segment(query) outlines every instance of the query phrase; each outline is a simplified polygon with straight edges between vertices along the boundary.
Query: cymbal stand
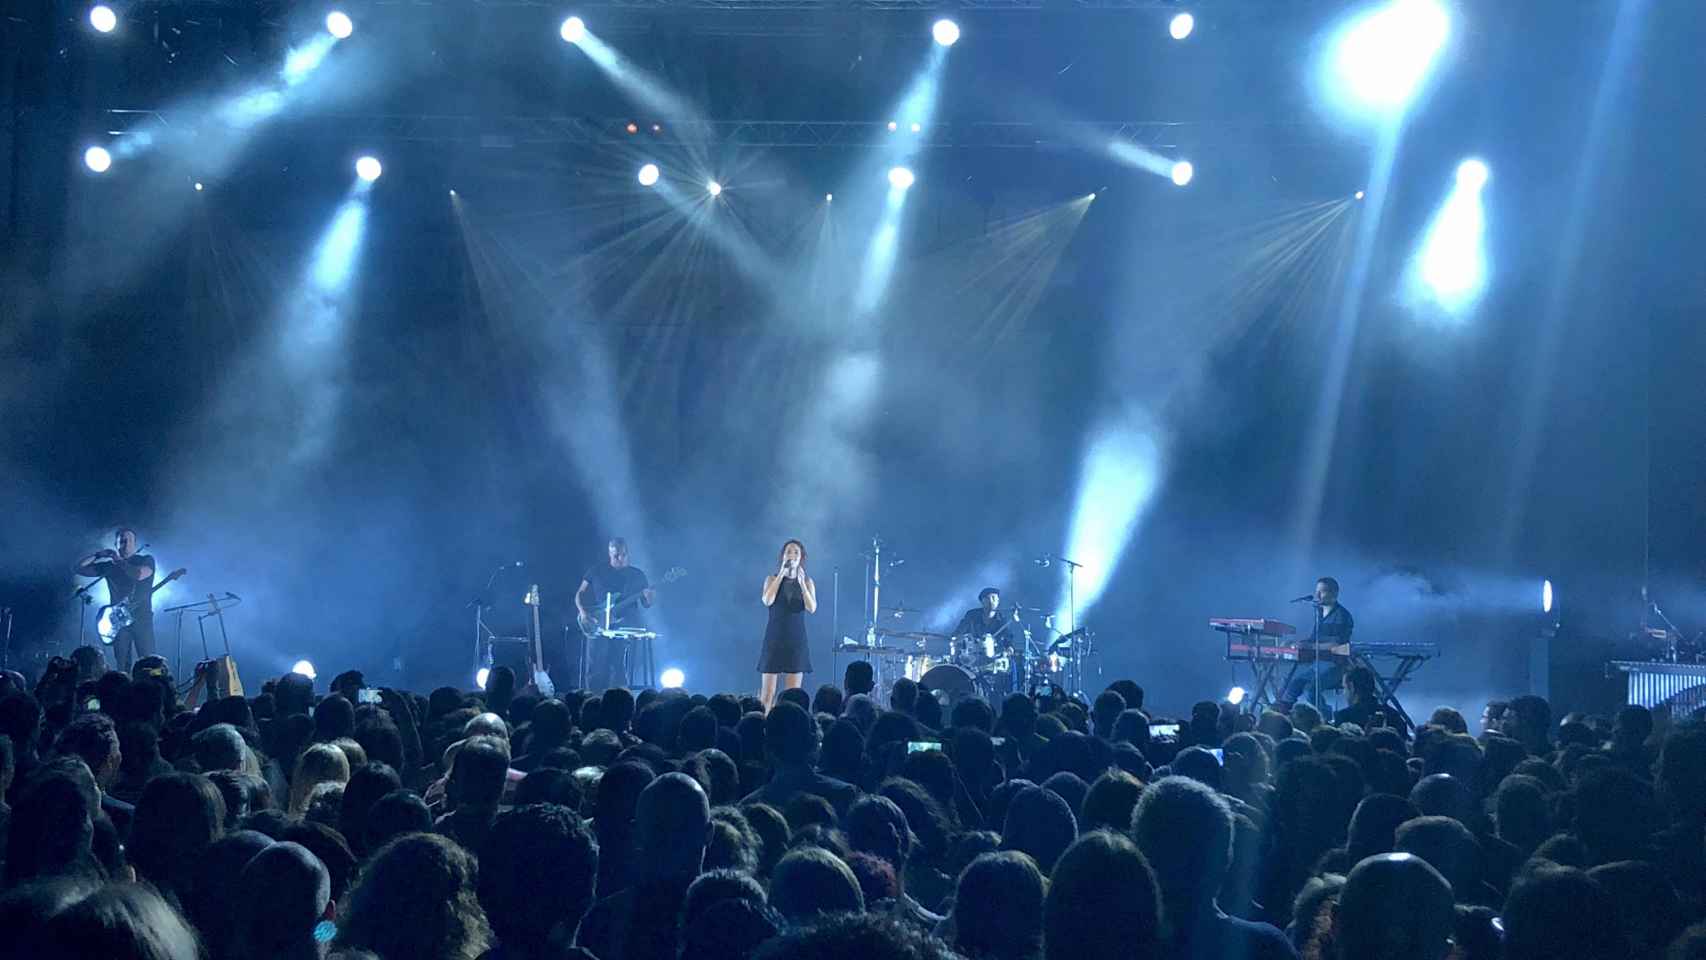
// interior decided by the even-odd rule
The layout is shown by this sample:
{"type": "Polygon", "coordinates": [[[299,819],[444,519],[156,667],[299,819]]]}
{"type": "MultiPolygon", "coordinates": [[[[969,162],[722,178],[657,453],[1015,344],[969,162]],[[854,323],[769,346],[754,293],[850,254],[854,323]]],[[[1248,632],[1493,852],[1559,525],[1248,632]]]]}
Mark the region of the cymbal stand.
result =
{"type": "Polygon", "coordinates": [[[10,669],[10,656],[14,617],[13,607],[8,606],[0,608],[0,619],[4,619],[5,626],[3,644],[0,648],[0,669],[10,669]]]}
{"type": "Polygon", "coordinates": [[[229,658],[231,654],[228,634],[223,614],[224,610],[211,593],[207,598],[211,608],[209,612],[198,615],[198,628],[200,632],[204,654],[204,659],[212,659],[208,646],[205,630],[205,621],[210,618],[216,618],[218,622],[224,651],[224,656],[229,658]]]}
{"type": "Polygon", "coordinates": [[[482,590],[466,605],[475,608],[475,627],[473,653],[473,668],[475,678],[481,668],[490,665],[491,655],[491,641],[496,640],[496,634],[483,622],[483,612],[490,605],[488,601],[496,576],[511,565],[507,563],[501,563],[494,568],[482,590]]]}

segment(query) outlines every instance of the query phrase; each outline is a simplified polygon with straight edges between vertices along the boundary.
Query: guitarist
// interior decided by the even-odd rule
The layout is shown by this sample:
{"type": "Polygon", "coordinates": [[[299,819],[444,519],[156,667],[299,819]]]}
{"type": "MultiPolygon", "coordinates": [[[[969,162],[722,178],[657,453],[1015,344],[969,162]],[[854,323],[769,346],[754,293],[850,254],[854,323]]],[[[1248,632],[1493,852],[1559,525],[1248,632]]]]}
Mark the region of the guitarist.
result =
{"type": "Polygon", "coordinates": [[[120,631],[114,643],[114,652],[121,670],[129,674],[137,658],[153,655],[155,650],[152,616],[152,598],[155,564],[151,556],[137,552],[137,536],[131,528],[121,526],[114,533],[114,548],[101,550],[82,558],[78,563],[76,573],[81,576],[101,578],[106,582],[109,604],[128,603],[133,622],[120,631]]]}
{"type": "MultiPolygon", "coordinates": [[[[654,593],[644,572],[630,564],[628,548],[624,539],[617,537],[608,542],[608,563],[595,565],[586,572],[574,598],[582,629],[589,631],[603,627],[603,613],[608,595],[612,604],[639,595],[641,607],[652,607],[654,593]]],[[[624,641],[601,637],[588,637],[583,641],[589,644],[587,690],[598,691],[617,686],[626,686],[627,674],[625,659],[626,645],[624,641]]]]}

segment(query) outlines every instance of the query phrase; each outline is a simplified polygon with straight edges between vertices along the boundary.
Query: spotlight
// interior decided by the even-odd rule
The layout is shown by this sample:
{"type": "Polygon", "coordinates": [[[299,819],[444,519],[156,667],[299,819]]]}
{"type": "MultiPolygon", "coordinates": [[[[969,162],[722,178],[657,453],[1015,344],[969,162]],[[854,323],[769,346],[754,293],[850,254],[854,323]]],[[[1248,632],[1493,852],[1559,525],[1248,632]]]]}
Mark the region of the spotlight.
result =
{"type": "Polygon", "coordinates": [[[1395,111],[1406,105],[1427,76],[1439,51],[1443,48],[1450,32],[1450,16],[1438,0],[1391,0],[1387,4],[1355,20],[1337,36],[1331,55],[1331,71],[1335,95],[1347,95],[1353,105],[1378,111],[1395,111]]]}
{"type": "Polygon", "coordinates": [[[326,29],[332,36],[340,40],[349,38],[353,32],[353,23],[350,17],[341,11],[333,11],[327,15],[325,22],[326,29]]]}
{"type": "Polygon", "coordinates": [[[650,187],[654,185],[658,182],[660,175],[659,168],[654,164],[648,163],[641,167],[638,173],[638,181],[643,186],[650,187]]]}
{"type": "Polygon", "coordinates": [[[577,16],[571,16],[564,20],[559,31],[561,37],[566,43],[577,44],[583,40],[586,34],[586,28],[583,20],[577,16]]]}
{"type": "Polygon", "coordinates": [[[475,678],[476,684],[479,689],[485,690],[490,673],[490,668],[482,667],[477,670],[475,678]]]}
{"type": "Polygon", "coordinates": [[[1479,190],[1486,184],[1489,174],[1486,164],[1482,160],[1472,158],[1464,161],[1458,166],[1456,173],[1456,180],[1458,185],[1466,190],[1473,191],[1479,190]]]}
{"type": "Polygon", "coordinates": [[[1365,196],[1365,192],[1361,190],[1355,191],[1354,198],[1355,200],[1359,201],[1363,200],[1365,196]]]}
{"type": "Polygon", "coordinates": [[[1234,686],[1228,692],[1226,696],[1226,701],[1234,706],[1240,705],[1246,697],[1246,690],[1240,686],[1234,686]]]}
{"type": "Polygon", "coordinates": [[[311,680],[316,679],[317,674],[314,667],[310,661],[304,659],[296,662],[291,669],[291,673],[309,678],[311,680]]]}
{"type": "Polygon", "coordinates": [[[635,135],[639,132],[639,128],[637,124],[633,122],[629,122],[626,126],[626,132],[631,135],[635,135]]]}
{"type": "Polygon", "coordinates": [[[1543,580],[1541,594],[1541,603],[1543,613],[1551,614],[1554,606],[1554,589],[1552,581],[1548,579],[1543,580]]]}
{"type": "Polygon", "coordinates": [[[204,189],[204,185],[202,182],[198,181],[194,183],[194,190],[201,193],[204,189]]]}
{"type": "Polygon", "coordinates": [[[915,122],[910,125],[910,132],[914,134],[920,133],[922,129],[921,123],[915,122]]]}
{"type": "Polygon", "coordinates": [[[458,197],[457,191],[452,188],[448,190],[448,195],[453,198],[458,197]]]}
{"type": "Polygon", "coordinates": [[[110,168],[112,161],[111,155],[105,148],[98,146],[92,146],[85,151],[83,159],[87,168],[96,173],[104,173],[110,168]]]}
{"type": "Polygon", "coordinates": [[[1194,31],[1194,16],[1186,11],[1177,15],[1172,18],[1169,25],[1169,32],[1174,40],[1185,40],[1194,31]]]}
{"type": "Polygon", "coordinates": [[[942,19],[933,23],[932,34],[936,43],[944,47],[950,47],[956,43],[960,37],[960,29],[955,21],[949,19],[942,19]]]}
{"type": "Polygon", "coordinates": [[[661,125],[654,123],[651,128],[654,134],[660,134],[662,129],[661,125]]]}
{"type": "Polygon", "coordinates": [[[892,188],[903,191],[909,189],[915,182],[915,176],[912,170],[905,167],[896,167],[889,171],[888,178],[892,188]]]}
{"type": "Polygon", "coordinates": [[[825,195],[825,204],[832,204],[835,196],[831,193],[825,195]]]}
{"type": "Polygon", "coordinates": [[[1097,192],[1092,192],[1085,197],[1089,201],[1094,201],[1097,197],[1097,192]]]}
{"type": "Polygon", "coordinates": [[[894,132],[898,130],[898,122],[890,120],[887,125],[887,129],[891,132],[894,132]]]}
{"type": "Polygon", "coordinates": [[[660,674],[660,686],[666,689],[678,689],[684,685],[685,679],[683,671],[677,668],[667,668],[660,674]]]}
{"type": "Polygon", "coordinates": [[[707,190],[711,197],[718,197],[723,190],[722,186],[717,182],[713,180],[707,183],[707,190]]]}
{"type": "Polygon", "coordinates": [[[117,22],[116,14],[112,8],[103,4],[92,7],[89,13],[89,21],[95,30],[102,33],[110,33],[116,28],[117,22]]]}
{"type": "Polygon", "coordinates": [[[382,175],[382,168],[380,162],[372,156],[362,156],[357,161],[355,167],[357,175],[363,180],[370,183],[377,180],[382,175]]]}
{"type": "Polygon", "coordinates": [[[1178,161],[1171,167],[1171,178],[1174,184],[1181,187],[1188,185],[1194,177],[1194,166],[1188,161],[1178,161]]]}

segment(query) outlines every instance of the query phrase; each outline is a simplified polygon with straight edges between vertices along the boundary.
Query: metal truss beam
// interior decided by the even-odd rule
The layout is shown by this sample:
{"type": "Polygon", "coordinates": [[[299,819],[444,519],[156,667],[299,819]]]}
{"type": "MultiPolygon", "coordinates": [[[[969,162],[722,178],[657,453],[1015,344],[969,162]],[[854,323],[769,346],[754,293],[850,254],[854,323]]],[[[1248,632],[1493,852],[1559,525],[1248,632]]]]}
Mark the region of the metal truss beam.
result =
{"type": "MultiPolygon", "coordinates": [[[[1120,141],[1154,149],[1255,142],[1271,145],[1308,145],[1320,139],[1312,126],[1301,122],[1234,123],[1137,120],[1046,123],[976,122],[933,125],[914,135],[906,126],[890,131],[887,121],[725,120],[665,125],[655,131],[648,125],[637,125],[637,132],[629,133],[630,119],[559,116],[332,114],[314,117],[303,132],[318,138],[449,144],[502,150],[538,146],[613,146],[643,143],[665,147],[739,147],[785,149],[869,149],[894,145],[898,139],[919,141],[931,149],[1084,149],[1120,141]]],[[[106,130],[115,135],[163,127],[188,132],[195,124],[161,110],[113,109],[105,112],[106,130]]]]}

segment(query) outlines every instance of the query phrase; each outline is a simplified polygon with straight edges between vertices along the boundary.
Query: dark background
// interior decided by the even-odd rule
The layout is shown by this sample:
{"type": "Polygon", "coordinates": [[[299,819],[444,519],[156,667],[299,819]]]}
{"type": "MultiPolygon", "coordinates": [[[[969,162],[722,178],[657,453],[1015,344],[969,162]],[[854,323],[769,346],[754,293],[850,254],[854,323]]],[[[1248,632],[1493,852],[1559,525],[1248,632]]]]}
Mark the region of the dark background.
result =
{"type": "MultiPolygon", "coordinates": [[[[228,623],[245,674],[275,674],[300,657],[406,683],[468,682],[474,595],[498,562],[527,562],[497,582],[499,632],[520,632],[526,584],[540,583],[550,620],[613,534],[655,578],[678,563],[689,571],[659,608],[660,664],[681,666],[695,688],[749,686],[763,619],[756,592],[786,536],[804,538],[824,606],[812,623],[818,683],[831,679],[830,625],[855,632],[868,538],[880,534],[897,557],[883,596],[925,610],[910,626],[946,628],[987,583],[1050,611],[1064,604],[1065,581],[1033,558],[1083,548],[1121,490],[1151,489],[1128,539],[1110,534],[1084,575],[1108,583],[1079,616],[1099,633],[1105,676],[1135,675],[1167,711],[1232,684],[1208,616],[1303,616],[1283,603],[1324,572],[1339,576],[1362,639],[1438,639],[1446,653],[1417,680],[1411,711],[1529,690],[1529,643],[1554,618],[1566,627],[1552,651],[1582,695],[1642,617],[1642,583],[1690,633],[1706,627],[1703,406],[1701,116],[1688,83],[1706,15],[1694,5],[1534,2],[1457,7],[1451,43],[1403,131],[1384,204],[1351,202],[1374,164],[1375,138],[1343,129],[1313,103],[1316,48],[1354,3],[1203,4],[1188,42],[1167,40],[1163,6],[958,12],[966,38],[948,54],[934,128],[907,205],[894,281],[874,316],[850,308],[891,147],[750,145],[754,136],[561,136],[567,121],[654,120],[554,32],[564,10],[455,4],[354,7],[357,31],[284,108],[242,141],[201,125],[211,102],[269,78],[291,39],[312,36],[320,9],[241,5],[137,6],[113,37],[95,37],[71,5],[26,3],[3,40],[5,270],[0,295],[0,600],[17,608],[14,659],[76,642],[69,564],[121,521],[136,526],[164,568],[192,568],[159,604],[230,590],[245,598],[228,623]],[[1452,321],[1415,310],[1402,294],[1409,260],[1460,159],[1486,159],[1490,288],[1475,313],[1452,321]],[[350,186],[350,162],[363,151],[383,158],[347,302],[325,343],[305,322],[304,267],[350,186]],[[1188,190],[1120,164],[1071,121],[1178,121],[1139,136],[1197,167],[1188,190]],[[84,146],[132,123],[108,108],[160,110],[176,138],[95,178],[77,160],[84,146]],[[1314,415],[1337,337],[1351,338],[1342,401],[1327,424],[1314,415]],[[1345,307],[1357,231],[1380,214],[1364,295],[1345,307]],[[1088,450],[1111,437],[1122,481],[1080,493],[1088,450]],[[647,158],[698,208],[688,216],[632,179],[647,158]],[[1318,517],[1307,478],[1322,431],[1331,431],[1318,517]],[[1293,228],[1310,205],[1337,213],[1309,239],[1293,228]],[[1558,583],[1558,618],[1539,614],[1541,578],[1558,583]],[[995,148],[975,123],[1026,123],[995,148]],[[716,206],[697,199],[707,171],[730,187],[716,206]]],[[[602,38],[715,120],[882,121],[929,54],[927,11],[761,11],[583,8],[602,38]]],[[[173,619],[157,618],[162,647],[172,654],[173,619]]]]}

